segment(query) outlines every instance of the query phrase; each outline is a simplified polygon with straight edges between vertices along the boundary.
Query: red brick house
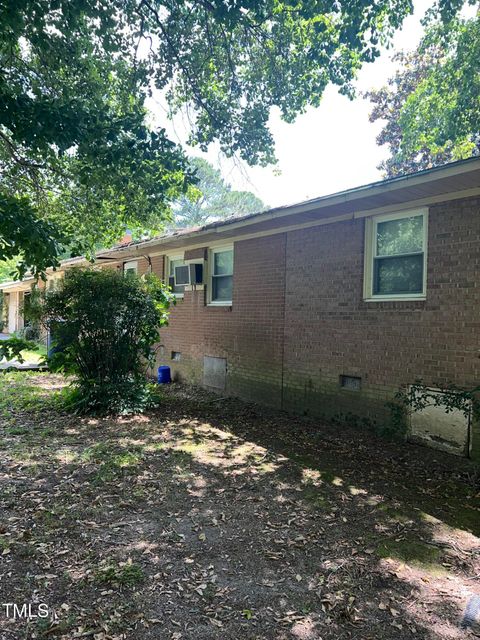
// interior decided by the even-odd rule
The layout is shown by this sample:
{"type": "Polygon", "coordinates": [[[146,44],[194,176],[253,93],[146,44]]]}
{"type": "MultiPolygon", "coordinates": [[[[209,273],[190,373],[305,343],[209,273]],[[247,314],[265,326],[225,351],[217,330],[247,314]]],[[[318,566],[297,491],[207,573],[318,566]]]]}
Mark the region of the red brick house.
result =
{"type": "MultiPolygon", "coordinates": [[[[99,263],[141,274],[150,269],[173,284],[179,301],[171,314],[170,326],[162,330],[157,363],[170,365],[176,377],[285,410],[381,429],[393,420],[387,405],[399,388],[420,379],[431,387],[450,382],[469,388],[479,385],[480,375],[480,158],[376,183],[297,204],[103,251],[98,257],[99,263]]],[[[480,431],[474,420],[436,409],[412,416],[408,437],[460,455],[480,457],[480,431]]]]}

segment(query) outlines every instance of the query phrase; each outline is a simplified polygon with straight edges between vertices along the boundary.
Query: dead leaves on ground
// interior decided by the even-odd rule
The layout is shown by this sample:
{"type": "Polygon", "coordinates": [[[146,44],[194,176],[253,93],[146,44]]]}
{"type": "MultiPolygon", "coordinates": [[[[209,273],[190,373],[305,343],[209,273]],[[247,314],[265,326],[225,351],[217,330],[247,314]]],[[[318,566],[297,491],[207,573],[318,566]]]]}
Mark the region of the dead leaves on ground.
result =
{"type": "MultiPolygon", "coordinates": [[[[421,610],[415,599],[418,588],[398,563],[378,562],[378,540],[401,543],[420,532],[427,542],[429,529],[412,516],[394,519],[389,511],[401,511],[402,501],[386,500],[380,491],[368,493],[363,487],[353,486],[337,474],[324,473],[275,453],[255,438],[257,431],[277,429],[279,438],[288,437],[280,428],[282,419],[235,404],[235,413],[227,402],[210,406],[205,416],[205,402],[197,404],[197,418],[168,408],[169,414],[138,421],[97,421],[62,425],[56,417],[54,433],[47,438],[37,433],[33,423],[24,434],[9,438],[0,453],[2,479],[5,489],[0,498],[3,519],[0,531],[0,597],[39,598],[51,604],[57,617],[45,626],[31,625],[29,638],[92,638],[96,640],[192,640],[198,637],[236,640],[240,637],[282,640],[295,637],[311,640],[361,637],[374,639],[379,624],[385,639],[423,637],[443,611],[441,605],[423,613],[424,628],[414,620],[421,610]],[[245,432],[246,442],[229,428],[245,432]],[[233,424],[224,419],[231,410],[233,424]],[[216,455],[222,464],[211,463],[216,455]],[[387,502],[388,511],[378,511],[387,502]]],[[[452,542],[448,570],[459,574],[479,560],[461,539],[452,542]]],[[[355,458],[346,443],[332,435],[325,439],[327,451],[354,466],[355,458]]],[[[423,583],[428,594],[437,594],[435,577],[423,583]]],[[[390,491],[388,466],[377,472],[390,491]]],[[[450,611],[443,616],[451,631],[455,623],[450,611]]]]}

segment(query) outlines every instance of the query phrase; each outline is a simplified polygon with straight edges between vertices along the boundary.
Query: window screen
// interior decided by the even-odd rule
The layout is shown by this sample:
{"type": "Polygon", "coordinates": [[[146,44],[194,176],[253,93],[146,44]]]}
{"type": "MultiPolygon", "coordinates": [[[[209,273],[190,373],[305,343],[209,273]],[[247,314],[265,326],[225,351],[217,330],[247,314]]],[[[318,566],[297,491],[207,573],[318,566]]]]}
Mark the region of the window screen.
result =
{"type": "Polygon", "coordinates": [[[212,302],[232,302],[233,276],[233,249],[228,250],[222,250],[214,251],[212,255],[212,302]]]}
{"type": "Polygon", "coordinates": [[[422,293],[424,285],[424,215],[419,215],[399,218],[377,222],[374,227],[375,232],[374,243],[373,284],[372,291],[374,295],[415,294],[422,293]]]}
{"type": "Polygon", "coordinates": [[[180,258],[181,259],[169,259],[169,284],[174,294],[179,295],[183,295],[185,290],[185,285],[175,285],[175,268],[184,265],[184,261],[180,258]]]}
{"type": "Polygon", "coordinates": [[[125,276],[137,275],[137,263],[136,261],[134,262],[125,262],[123,265],[123,271],[125,276]]]}
{"type": "Polygon", "coordinates": [[[175,266],[174,275],[174,281],[176,286],[184,286],[189,284],[189,269],[188,265],[182,265],[175,266]]]}

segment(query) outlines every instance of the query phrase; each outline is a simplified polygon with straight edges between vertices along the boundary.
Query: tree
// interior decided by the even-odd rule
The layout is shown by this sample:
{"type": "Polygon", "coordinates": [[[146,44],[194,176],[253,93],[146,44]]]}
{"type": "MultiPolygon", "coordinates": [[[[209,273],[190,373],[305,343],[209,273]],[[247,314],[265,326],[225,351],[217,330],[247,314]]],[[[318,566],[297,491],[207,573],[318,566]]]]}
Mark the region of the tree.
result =
{"type": "MultiPolygon", "coordinates": [[[[30,266],[36,274],[43,271],[50,266],[58,266],[59,262],[58,258],[62,250],[62,242],[64,235],[58,226],[47,219],[41,219],[37,212],[30,195],[16,193],[11,195],[0,188],[0,260],[11,266],[12,259],[15,263],[10,273],[10,277],[16,273],[20,276],[24,275],[30,266]]],[[[7,171],[2,172],[2,168],[8,163],[2,163],[0,154],[0,177],[8,179],[7,171]]]]}
{"type": "MultiPolygon", "coordinates": [[[[215,139],[227,155],[238,154],[249,163],[265,164],[274,161],[273,140],[267,124],[272,107],[277,107],[289,123],[309,105],[317,106],[327,84],[334,83],[342,93],[352,95],[352,81],[362,63],[372,61],[412,9],[412,0],[379,0],[375,3],[275,0],[0,0],[0,177],[0,260],[23,253],[22,273],[28,267],[37,272],[54,263],[66,245],[74,253],[92,251],[96,242],[111,243],[126,229],[156,231],[170,215],[170,203],[188,190],[193,181],[183,151],[169,139],[163,128],[149,126],[145,100],[154,89],[166,95],[172,110],[188,107],[192,124],[190,142],[205,150],[215,139]],[[29,229],[35,229],[33,241],[29,229]]],[[[451,7],[451,0],[442,0],[442,7],[451,7]]]]}
{"type": "Polygon", "coordinates": [[[15,268],[19,260],[17,256],[16,258],[11,258],[7,260],[0,261],[0,284],[13,279],[13,276],[15,272],[15,268]]]}
{"type": "Polygon", "coordinates": [[[67,272],[58,291],[45,293],[43,319],[51,333],[54,353],[49,357],[50,369],[61,371],[74,376],[74,391],[72,405],[78,412],[95,413],[123,413],[143,410],[151,401],[145,375],[146,368],[154,356],[153,345],[158,342],[158,329],[167,323],[169,307],[175,299],[166,286],[154,275],[149,275],[143,279],[133,275],[126,276],[115,270],[100,270],[75,268],[67,272]]]}
{"type": "Polygon", "coordinates": [[[183,196],[173,205],[174,219],[175,226],[180,227],[200,226],[214,220],[224,219],[233,216],[239,216],[261,211],[264,207],[262,201],[252,193],[247,191],[238,191],[232,190],[230,185],[224,181],[219,171],[206,161],[200,158],[193,158],[191,163],[195,170],[195,175],[198,181],[196,186],[200,193],[196,198],[183,196]]]}
{"type": "Polygon", "coordinates": [[[369,121],[387,120],[377,139],[378,144],[389,146],[390,157],[379,165],[387,177],[391,177],[433,167],[452,161],[469,157],[480,153],[480,44],[480,17],[468,20],[454,19],[446,25],[438,22],[430,24],[419,47],[414,52],[397,54],[394,58],[402,64],[401,69],[388,81],[388,86],[364,94],[374,105],[369,121]]]}

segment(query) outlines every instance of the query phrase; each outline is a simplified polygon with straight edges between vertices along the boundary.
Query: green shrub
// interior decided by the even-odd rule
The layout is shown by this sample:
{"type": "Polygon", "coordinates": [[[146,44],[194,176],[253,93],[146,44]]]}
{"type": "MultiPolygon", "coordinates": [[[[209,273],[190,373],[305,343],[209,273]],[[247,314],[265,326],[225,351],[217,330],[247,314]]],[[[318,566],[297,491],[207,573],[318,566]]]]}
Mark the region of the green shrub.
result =
{"type": "Polygon", "coordinates": [[[24,359],[22,355],[22,351],[34,351],[38,350],[38,345],[34,342],[15,336],[13,336],[5,340],[0,341],[0,361],[4,358],[8,361],[16,359],[18,362],[23,363],[24,359]]]}
{"type": "Polygon", "coordinates": [[[42,292],[37,285],[33,285],[29,293],[25,295],[21,309],[21,312],[24,318],[25,324],[23,331],[23,338],[30,340],[39,340],[41,336],[41,327],[43,312],[43,296],[42,292]]]}
{"type": "Polygon", "coordinates": [[[67,273],[58,291],[46,293],[44,307],[44,320],[51,333],[53,349],[48,361],[51,369],[74,375],[73,392],[70,396],[71,406],[81,413],[117,414],[142,411],[152,403],[152,396],[146,377],[146,370],[154,356],[153,345],[159,341],[158,329],[167,323],[169,308],[174,299],[168,288],[154,274],[141,278],[132,275],[126,276],[115,270],[73,269],[67,273]]]}

